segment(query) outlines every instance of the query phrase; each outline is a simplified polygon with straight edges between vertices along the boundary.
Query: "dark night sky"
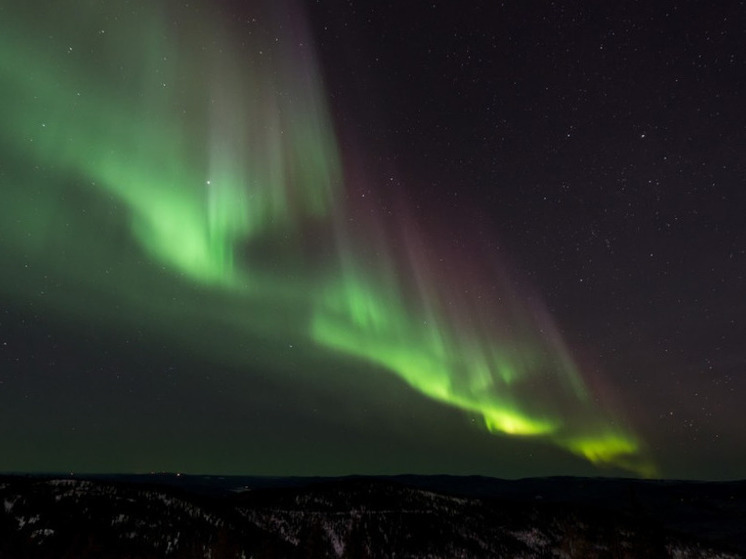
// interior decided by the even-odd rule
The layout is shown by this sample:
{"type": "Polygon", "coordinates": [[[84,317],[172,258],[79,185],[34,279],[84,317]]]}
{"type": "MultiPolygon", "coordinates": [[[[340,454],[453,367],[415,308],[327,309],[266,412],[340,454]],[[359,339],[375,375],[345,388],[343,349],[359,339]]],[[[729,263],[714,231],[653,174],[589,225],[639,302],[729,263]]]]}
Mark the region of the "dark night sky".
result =
{"type": "Polygon", "coordinates": [[[746,472],[746,219],[746,56],[746,7],[743,2],[351,2],[167,2],[158,10],[144,2],[87,2],[39,17],[40,2],[0,12],[0,471],[174,471],[259,474],[444,473],[503,476],[636,474],[701,479],[743,478],[746,472]]]}

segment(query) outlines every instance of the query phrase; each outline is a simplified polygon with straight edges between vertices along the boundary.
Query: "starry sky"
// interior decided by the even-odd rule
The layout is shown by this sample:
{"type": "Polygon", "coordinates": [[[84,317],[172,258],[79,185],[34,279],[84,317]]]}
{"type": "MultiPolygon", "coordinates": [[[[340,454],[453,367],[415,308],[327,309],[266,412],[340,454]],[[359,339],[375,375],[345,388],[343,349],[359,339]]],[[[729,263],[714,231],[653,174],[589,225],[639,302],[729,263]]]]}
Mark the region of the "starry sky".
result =
{"type": "Polygon", "coordinates": [[[316,0],[31,2],[0,6],[0,449],[0,471],[151,472],[280,475],[439,473],[500,476],[599,475],[732,480],[746,476],[746,280],[746,168],[740,156],[746,146],[746,7],[743,2],[419,2],[316,0]]]}

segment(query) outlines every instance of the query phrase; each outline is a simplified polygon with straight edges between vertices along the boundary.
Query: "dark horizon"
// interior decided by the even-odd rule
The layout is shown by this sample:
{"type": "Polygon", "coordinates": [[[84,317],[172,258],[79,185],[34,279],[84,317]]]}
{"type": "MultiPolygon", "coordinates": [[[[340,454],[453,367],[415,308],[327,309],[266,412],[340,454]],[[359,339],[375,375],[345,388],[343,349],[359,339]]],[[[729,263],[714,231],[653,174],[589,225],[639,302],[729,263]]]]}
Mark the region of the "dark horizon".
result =
{"type": "Polygon", "coordinates": [[[374,474],[347,473],[338,475],[275,475],[196,473],[168,471],[134,472],[77,472],[55,471],[0,471],[0,477],[53,478],[57,476],[64,478],[116,479],[145,478],[185,478],[224,480],[235,479],[275,480],[312,481],[317,482],[362,479],[393,479],[393,480],[410,478],[433,479],[451,478],[456,479],[480,479],[499,482],[562,481],[593,481],[657,483],[728,484],[746,482],[746,478],[723,479],[663,478],[645,478],[637,476],[608,476],[601,474],[587,476],[569,475],[555,475],[520,477],[503,477],[475,474],[432,473],[428,474],[404,473],[374,474]]]}

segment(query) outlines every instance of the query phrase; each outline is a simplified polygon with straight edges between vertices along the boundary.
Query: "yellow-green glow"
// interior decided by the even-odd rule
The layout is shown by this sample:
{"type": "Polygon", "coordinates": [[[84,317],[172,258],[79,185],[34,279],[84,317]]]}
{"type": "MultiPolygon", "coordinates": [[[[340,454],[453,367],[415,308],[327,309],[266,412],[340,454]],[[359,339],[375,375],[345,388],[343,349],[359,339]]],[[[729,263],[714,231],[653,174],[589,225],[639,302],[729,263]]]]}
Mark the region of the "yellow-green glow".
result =
{"type": "Polygon", "coordinates": [[[536,324],[532,332],[523,327],[522,339],[496,339],[491,332],[472,329],[473,323],[482,323],[483,316],[495,312],[493,322],[499,325],[501,308],[486,304],[472,316],[464,317],[457,328],[447,320],[447,314],[437,312],[448,292],[430,291],[427,305],[417,304],[423,298],[410,296],[411,301],[405,301],[403,283],[396,284],[391,267],[382,266],[376,271],[355,263],[353,255],[347,255],[343,260],[343,281],[333,286],[320,301],[312,325],[312,336],[320,343],[339,351],[352,354],[387,368],[411,386],[430,398],[479,416],[488,431],[504,435],[542,437],[598,465],[614,465],[645,475],[652,475],[654,470],[647,461],[639,460],[640,444],[632,434],[616,427],[611,417],[589,401],[580,377],[566,351],[553,339],[540,336],[541,325],[536,324]]]}
{"type": "MultiPolygon", "coordinates": [[[[61,278],[91,293],[103,293],[107,319],[130,324],[157,308],[158,320],[191,339],[207,318],[231,332],[231,340],[252,336],[255,343],[234,360],[246,364],[264,350],[259,338],[308,344],[333,359],[339,353],[373,363],[432,400],[463,410],[491,433],[540,438],[599,465],[613,465],[648,475],[639,441],[594,400],[567,348],[538,304],[526,302],[502,274],[486,277],[498,295],[465,284],[457,265],[448,273],[433,264],[438,247],[403,228],[399,233],[368,217],[361,219],[346,205],[345,180],[323,86],[308,38],[286,20],[282,26],[268,16],[261,24],[274,30],[262,39],[207,16],[197,0],[188,6],[142,0],[119,9],[106,2],[23,2],[0,9],[0,145],[4,165],[0,181],[0,247],[20,262],[45,269],[44,277],[61,278]],[[198,287],[221,301],[224,307],[205,309],[198,302],[168,299],[159,289],[168,282],[198,287]],[[155,280],[149,275],[157,268],[168,274],[155,280]]],[[[9,275],[0,284],[4,293],[26,297],[33,289],[9,275]]],[[[43,300],[49,308],[69,308],[61,291],[43,300]]],[[[274,354],[263,357],[262,363],[282,359],[274,354]]],[[[95,314],[79,306],[75,312],[95,314]]]]}
{"type": "Polygon", "coordinates": [[[592,463],[601,465],[608,464],[615,464],[646,477],[653,477],[656,473],[656,468],[650,461],[640,457],[639,443],[622,433],[615,433],[611,430],[596,437],[590,435],[571,439],[558,439],[557,443],[574,453],[584,457],[592,463]]]}
{"type": "Polygon", "coordinates": [[[363,357],[381,365],[396,373],[410,385],[431,398],[483,416],[485,425],[492,431],[520,435],[533,435],[551,433],[555,428],[553,422],[544,417],[533,417],[520,411],[511,400],[511,394],[506,385],[494,387],[496,383],[501,384],[500,371],[506,368],[495,363],[498,379],[492,379],[490,365],[483,355],[469,362],[468,355],[449,348],[435,325],[424,322],[416,325],[409,316],[399,312],[400,307],[384,299],[367,295],[361,284],[355,284],[346,289],[339,289],[332,294],[338,297],[350,296],[349,316],[345,316],[339,298],[330,300],[331,312],[321,312],[315,316],[312,334],[317,341],[335,349],[363,357]]]}

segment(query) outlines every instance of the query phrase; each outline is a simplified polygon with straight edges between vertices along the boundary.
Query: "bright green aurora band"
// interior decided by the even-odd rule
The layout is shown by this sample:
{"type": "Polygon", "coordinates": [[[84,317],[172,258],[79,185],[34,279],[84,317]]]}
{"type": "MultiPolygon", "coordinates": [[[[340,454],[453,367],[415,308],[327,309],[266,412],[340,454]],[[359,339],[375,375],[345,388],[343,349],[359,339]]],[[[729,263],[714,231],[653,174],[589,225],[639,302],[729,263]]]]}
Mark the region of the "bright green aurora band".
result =
{"type": "MultiPolygon", "coordinates": [[[[344,175],[312,47],[295,5],[268,3],[257,22],[242,22],[241,40],[230,40],[229,25],[208,16],[208,6],[183,7],[169,2],[20,2],[0,8],[0,247],[10,260],[41,272],[32,281],[20,273],[4,272],[0,287],[7,296],[23,297],[46,287],[44,302],[49,309],[130,324],[151,316],[156,326],[184,320],[197,333],[201,321],[220,321],[237,336],[293,337],[298,343],[364,360],[384,368],[427,397],[479,417],[490,433],[542,438],[591,461],[651,476],[654,468],[643,455],[641,442],[596,402],[547,314],[529,297],[520,298],[504,273],[472,274],[443,256],[409,218],[385,223],[355,209],[345,192],[354,187],[344,175]],[[191,285],[215,303],[213,311],[156,295],[168,284],[191,285]],[[161,279],[149,281],[157,265],[161,279]],[[493,288],[479,289],[488,280],[493,288]]],[[[252,357],[237,353],[235,358],[250,363],[252,357]]]]}

